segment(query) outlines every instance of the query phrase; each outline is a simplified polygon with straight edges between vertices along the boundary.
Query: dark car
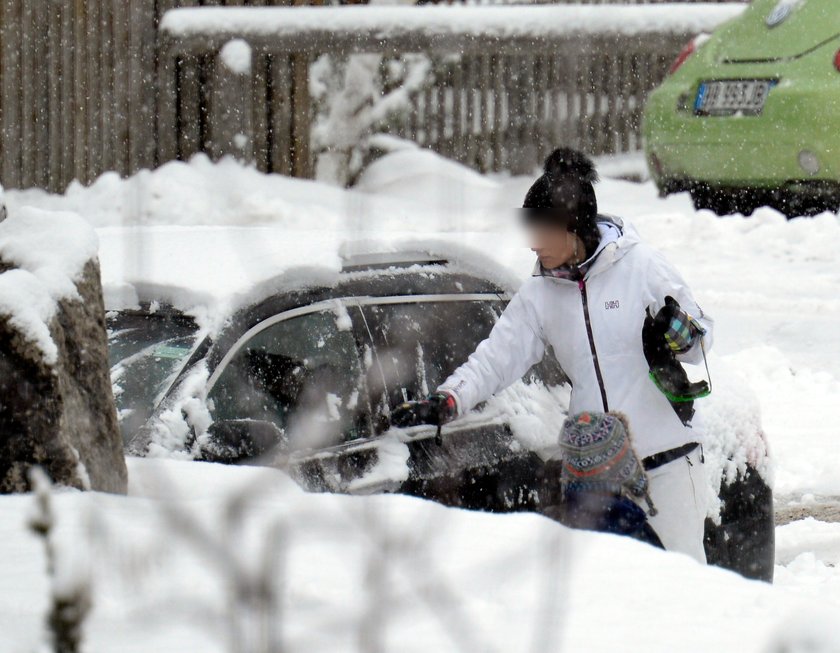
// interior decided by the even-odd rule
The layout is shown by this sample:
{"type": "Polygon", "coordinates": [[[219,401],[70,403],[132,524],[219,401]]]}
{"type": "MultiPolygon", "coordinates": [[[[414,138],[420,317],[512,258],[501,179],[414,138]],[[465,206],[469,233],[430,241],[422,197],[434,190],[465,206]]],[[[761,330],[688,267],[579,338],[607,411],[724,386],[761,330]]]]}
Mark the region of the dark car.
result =
{"type": "MultiPolygon", "coordinates": [[[[534,437],[499,410],[482,409],[445,427],[439,439],[433,426],[389,431],[390,407],[405,400],[423,397],[461,364],[487,335],[510,299],[508,291],[495,281],[491,269],[485,275],[421,252],[349,258],[331,282],[289,284],[288,279],[278,279],[275,285],[284,289],[235,311],[216,335],[200,337],[192,320],[164,309],[110,313],[113,347],[129,357],[114,369],[128,452],[136,455],[179,451],[203,461],[281,465],[307,490],[351,493],[398,492],[431,499],[450,506],[499,512],[530,511],[561,516],[560,462],[552,457],[555,438],[534,437]],[[129,331],[144,321],[148,328],[129,331]],[[139,416],[148,416],[140,427],[139,416]]],[[[773,560],[772,495],[759,474],[751,472],[723,488],[725,503],[721,525],[708,524],[709,560],[753,577],[771,579],[773,560]]],[[[537,416],[551,435],[560,430],[565,408],[558,399],[568,381],[551,353],[525,375],[516,392],[530,396],[553,392],[557,396],[531,404],[556,407],[554,413],[537,416]]]]}

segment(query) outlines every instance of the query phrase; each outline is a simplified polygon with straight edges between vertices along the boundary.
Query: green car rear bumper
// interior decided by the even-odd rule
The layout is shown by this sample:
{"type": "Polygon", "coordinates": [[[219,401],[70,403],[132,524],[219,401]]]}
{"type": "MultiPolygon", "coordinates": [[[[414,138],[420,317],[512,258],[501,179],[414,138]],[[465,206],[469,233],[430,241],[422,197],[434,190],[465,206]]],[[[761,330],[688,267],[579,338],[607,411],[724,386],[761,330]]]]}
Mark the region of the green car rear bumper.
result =
{"type": "Polygon", "coordinates": [[[840,43],[839,37],[799,58],[767,63],[732,64],[716,61],[713,42],[704,47],[650,96],[645,112],[644,129],[647,157],[652,176],[663,193],[689,190],[697,186],[820,194],[840,194],[840,74],[831,63],[840,43]],[[701,116],[694,113],[694,100],[702,81],[717,79],[775,79],[778,83],[771,90],[760,115],[701,116]]]}

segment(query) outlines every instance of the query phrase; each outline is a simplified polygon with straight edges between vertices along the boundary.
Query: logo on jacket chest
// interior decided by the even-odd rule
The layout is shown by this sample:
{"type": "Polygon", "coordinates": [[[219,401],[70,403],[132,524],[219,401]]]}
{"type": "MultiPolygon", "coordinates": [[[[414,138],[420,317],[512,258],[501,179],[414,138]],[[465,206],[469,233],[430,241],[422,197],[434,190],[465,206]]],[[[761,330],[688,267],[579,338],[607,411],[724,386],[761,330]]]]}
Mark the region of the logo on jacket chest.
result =
{"type": "Polygon", "coordinates": [[[619,300],[615,299],[616,300],[609,300],[604,302],[605,306],[605,310],[618,309],[620,306],[619,300]]]}

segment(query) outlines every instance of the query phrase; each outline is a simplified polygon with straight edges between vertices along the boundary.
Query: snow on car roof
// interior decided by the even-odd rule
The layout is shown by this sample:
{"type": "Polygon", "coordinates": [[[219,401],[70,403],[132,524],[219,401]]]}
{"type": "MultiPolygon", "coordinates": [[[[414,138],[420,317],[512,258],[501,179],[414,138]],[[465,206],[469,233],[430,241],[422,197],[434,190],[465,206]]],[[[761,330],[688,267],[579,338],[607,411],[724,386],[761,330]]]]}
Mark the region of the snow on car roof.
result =
{"type": "Polygon", "coordinates": [[[395,263],[445,261],[450,269],[465,272],[490,280],[506,290],[515,290],[520,281],[512,272],[474,248],[444,239],[424,238],[398,232],[389,235],[342,232],[291,231],[278,226],[224,227],[187,227],[154,226],[133,228],[105,228],[99,230],[106,306],[110,310],[134,308],[141,302],[157,300],[196,316],[203,325],[210,327],[237,308],[285,290],[335,285],[348,261],[355,260],[357,272],[362,261],[379,261],[377,267],[388,261],[395,263]]]}
{"type": "Polygon", "coordinates": [[[35,189],[6,193],[10,213],[28,205],[49,210],[76,211],[97,228],[106,305],[109,309],[134,307],[142,300],[158,300],[199,316],[212,317],[229,307],[230,301],[273,279],[301,284],[308,273],[311,283],[327,283],[342,270],[342,257],[365,252],[396,256],[399,249],[430,251],[510,289],[518,283],[511,269],[529,270],[533,258],[524,243],[505,233],[504,244],[513,246],[500,249],[500,233],[509,232],[514,213],[501,207],[514,207],[523,193],[522,181],[491,180],[464,166],[414,146],[369,169],[354,190],[318,182],[262,173],[229,158],[215,163],[199,154],[187,162],[170,162],[152,171],[143,171],[126,179],[107,172],[88,187],[73,183],[62,196],[35,189]],[[446,202],[428,203],[434,197],[446,198],[446,202]]]}

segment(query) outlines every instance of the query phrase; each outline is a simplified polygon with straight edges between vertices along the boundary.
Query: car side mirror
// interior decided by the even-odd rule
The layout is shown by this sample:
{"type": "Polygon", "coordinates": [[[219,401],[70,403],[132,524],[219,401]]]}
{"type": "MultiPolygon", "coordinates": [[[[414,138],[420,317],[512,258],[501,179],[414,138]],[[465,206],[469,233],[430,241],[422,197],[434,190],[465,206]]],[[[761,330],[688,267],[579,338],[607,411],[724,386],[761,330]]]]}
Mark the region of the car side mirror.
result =
{"type": "Polygon", "coordinates": [[[235,463],[247,463],[276,452],[282,452],[288,448],[288,441],[285,431],[272,422],[246,419],[218,420],[208,428],[207,433],[201,438],[197,460],[230,464],[235,463]]]}

